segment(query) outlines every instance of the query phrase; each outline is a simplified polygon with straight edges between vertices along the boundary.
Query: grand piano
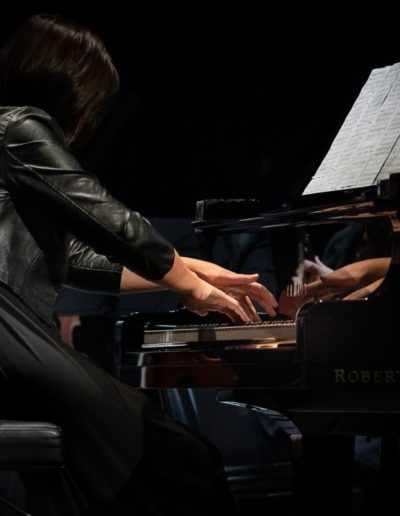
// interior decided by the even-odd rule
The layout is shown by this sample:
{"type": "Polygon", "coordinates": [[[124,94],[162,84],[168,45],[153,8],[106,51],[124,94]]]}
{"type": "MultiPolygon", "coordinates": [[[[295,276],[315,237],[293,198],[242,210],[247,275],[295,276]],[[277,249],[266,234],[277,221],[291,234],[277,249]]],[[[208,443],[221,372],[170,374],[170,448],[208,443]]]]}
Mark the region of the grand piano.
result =
{"type": "MultiPolygon", "coordinates": [[[[254,325],[206,324],[175,325],[180,314],[167,315],[156,321],[147,321],[142,342],[136,317],[129,315],[118,320],[116,331],[116,341],[121,353],[139,368],[138,384],[143,388],[194,387],[230,388],[235,399],[258,407],[284,404],[280,408],[309,432],[337,432],[346,430],[347,415],[351,417],[352,399],[357,406],[357,432],[374,432],[372,413],[379,414],[379,428],[383,423],[397,427],[399,406],[397,400],[400,383],[400,325],[396,324],[399,312],[400,294],[399,259],[400,255],[398,210],[399,176],[393,174],[390,179],[372,188],[307,196],[302,205],[280,212],[262,215],[251,219],[204,221],[194,223],[196,230],[231,233],[249,231],[262,231],[289,225],[299,227],[342,222],[366,221],[380,217],[388,218],[392,228],[392,256],[390,268],[383,284],[367,298],[356,301],[333,300],[320,303],[307,304],[300,309],[295,319],[270,319],[254,325]],[[322,416],[308,425],[309,415],[313,408],[322,416]]],[[[141,315],[142,321],[146,322],[146,316],[141,315]]]]}
{"type": "MultiPolygon", "coordinates": [[[[133,316],[121,317],[116,326],[116,342],[122,359],[121,368],[127,367],[135,383],[142,388],[203,387],[217,388],[219,401],[250,407],[260,411],[272,409],[286,416],[293,424],[293,443],[299,442],[298,436],[302,436],[303,450],[308,449],[308,458],[302,457],[300,498],[308,505],[304,478],[309,475],[313,484],[323,492],[327,485],[335,484],[334,492],[330,492],[332,511],[342,508],[349,491],[339,488],[339,467],[343,484],[348,477],[343,472],[355,435],[385,436],[386,457],[394,457],[400,426],[400,254],[399,235],[400,175],[394,174],[372,187],[308,195],[284,210],[248,218],[199,220],[194,223],[195,230],[209,239],[216,235],[249,232],[259,233],[277,231],[289,227],[310,231],[315,227],[386,220],[391,230],[391,263],[385,279],[378,289],[366,298],[354,301],[337,299],[304,304],[293,319],[284,318],[268,319],[257,325],[202,324],[174,325],[174,320],[149,321],[140,337],[137,322],[133,316]],[[327,444],[337,459],[337,464],[324,470],[321,459],[321,447],[327,444]]],[[[389,460],[389,469],[394,467],[394,460],[389,460]]]]}

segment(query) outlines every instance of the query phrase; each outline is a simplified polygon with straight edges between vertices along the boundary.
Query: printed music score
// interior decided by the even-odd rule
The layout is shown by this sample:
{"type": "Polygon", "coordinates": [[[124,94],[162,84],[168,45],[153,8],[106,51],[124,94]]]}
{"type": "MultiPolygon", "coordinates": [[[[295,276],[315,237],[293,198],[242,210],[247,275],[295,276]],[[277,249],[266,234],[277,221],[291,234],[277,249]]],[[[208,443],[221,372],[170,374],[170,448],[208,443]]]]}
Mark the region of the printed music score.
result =
{"type": "Polygon", "coordinates": [[[323,192],[370,186],[374,185],[380,180],[388,178],[391,173],[400,172],[400,62],[394,65],[372,70],[370,75],[320,166],[303,193],[305,195],[323,192]]]}

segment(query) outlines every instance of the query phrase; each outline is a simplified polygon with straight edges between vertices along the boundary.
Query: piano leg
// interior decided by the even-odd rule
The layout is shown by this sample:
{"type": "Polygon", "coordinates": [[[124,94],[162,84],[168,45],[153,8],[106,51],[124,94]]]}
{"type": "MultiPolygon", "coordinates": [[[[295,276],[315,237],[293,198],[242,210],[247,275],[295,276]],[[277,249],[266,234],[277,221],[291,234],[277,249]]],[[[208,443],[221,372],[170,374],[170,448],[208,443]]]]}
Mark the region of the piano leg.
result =
{"type": "Polygon", "coordinates": [[[350,436],[292,435],[291,440],[293,476],[294,514],[311,516],[324,514],[325,515],[345,516],[351,514],[354,441],[354,437],[350,436]]]}
{"type": "Polygon", "coordinates": [[[392,508],[398,506],[400,481],[400,445],[399,441],[400,437],[397,435],[384,435],[381,437],[380,462],[380,467],[377,475],[370,478],[367,477],[364,481],[365,499],[363,515],[368,516],[374,516],[379,513],[389,513],[394,512],[392,508]]]}

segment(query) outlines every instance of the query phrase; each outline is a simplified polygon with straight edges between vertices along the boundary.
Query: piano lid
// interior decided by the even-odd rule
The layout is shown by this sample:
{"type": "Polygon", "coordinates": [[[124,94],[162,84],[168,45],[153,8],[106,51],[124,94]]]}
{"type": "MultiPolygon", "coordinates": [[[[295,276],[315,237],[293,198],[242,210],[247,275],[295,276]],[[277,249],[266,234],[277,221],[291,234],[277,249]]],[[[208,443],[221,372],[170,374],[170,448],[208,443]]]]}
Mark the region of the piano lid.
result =
{"type": "Polygon", "coordinates": [[[380,181],[377,185],[360,188],[330,192],[326,192],[299,197],[292,201],[282,210],[262,214],[256,217],[222,220],[211,219],[207,221],[207,214],[203,214],[203,218],[192,223],[195,230],[215,230],[224,232],[253,231],[276,227],[281,227],[293,225],[301,226],[325,223],[355,221],[382,216],[397,216],[400,198],[400,174],[392,174],[389,179],[380,181]]]}

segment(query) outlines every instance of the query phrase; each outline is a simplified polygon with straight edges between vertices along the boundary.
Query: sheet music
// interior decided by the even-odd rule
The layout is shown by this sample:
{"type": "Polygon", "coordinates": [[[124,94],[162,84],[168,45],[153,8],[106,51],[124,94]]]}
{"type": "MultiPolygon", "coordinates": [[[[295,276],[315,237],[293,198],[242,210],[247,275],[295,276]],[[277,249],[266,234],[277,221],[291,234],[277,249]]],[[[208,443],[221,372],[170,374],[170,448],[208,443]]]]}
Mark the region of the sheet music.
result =
{"type": "Polygon", "coordinates": [[[378,180],[387,178],[391,173],[400,171],[400,62],[390,66],[373,70],[343,124],[322,163],[304,191],[303,195],[315,193],[367,186],[376,184],[378,180]]]}

